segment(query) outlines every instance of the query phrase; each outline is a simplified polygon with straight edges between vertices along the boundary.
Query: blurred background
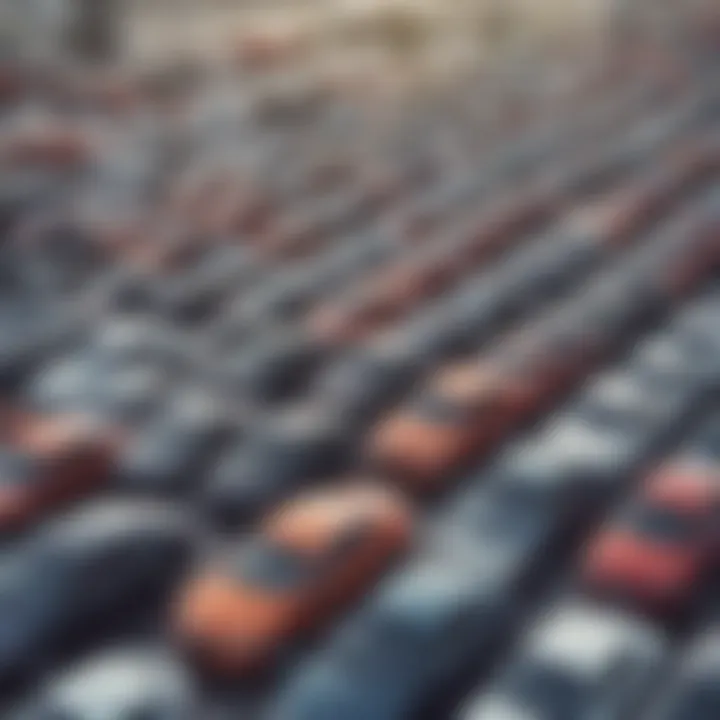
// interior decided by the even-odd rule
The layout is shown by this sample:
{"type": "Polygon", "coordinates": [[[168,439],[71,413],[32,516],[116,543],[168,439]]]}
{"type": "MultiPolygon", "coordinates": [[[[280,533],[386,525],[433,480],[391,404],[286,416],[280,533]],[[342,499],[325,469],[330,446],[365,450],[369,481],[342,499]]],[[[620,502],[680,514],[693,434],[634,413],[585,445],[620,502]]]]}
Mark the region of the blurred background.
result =
{"type": "Polygon", "coordinates": [[[2,0],[3,45],[10,54],[57,61],[59,51],[66,60],[114,61],[130,65],[161,62],[178,55],[210,62],[238,52],[243,44],[263,37],[297,58],[301,47],[303,64],[321,66],[329,59],[342,64],[382,63],[399,66],[416,77],[421,72],[424,80],[471,67],[516,63],[530,67],[530,58],[558,61],[558,54],[592,64],[609,60],[620,44],[635,41],[676,44],[691,52],[710,39],[718,10],[713,0],[691,0],[681,3],[660,0],[408,0],[210,0],[201,3],[190,0],[2,0]]]}

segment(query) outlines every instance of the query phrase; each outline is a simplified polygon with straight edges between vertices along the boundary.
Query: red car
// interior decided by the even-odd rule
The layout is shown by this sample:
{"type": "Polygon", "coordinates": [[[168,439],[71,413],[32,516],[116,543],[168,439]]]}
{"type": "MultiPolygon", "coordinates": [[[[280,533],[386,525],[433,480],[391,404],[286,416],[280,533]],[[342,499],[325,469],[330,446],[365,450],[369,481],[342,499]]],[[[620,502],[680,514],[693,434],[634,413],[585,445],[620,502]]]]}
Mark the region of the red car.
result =
{"type": "Polygon", "coordinates": [[[1,435],[4,451],[0,457],[0,532],[14,531],[31,524],[65,503],[84,497],[99,489],[107,482],[122,443],[122,438],[115,432],[77,417],[61,416],[33,416],[23,413],[9,412],[2,419],[1,435]]]}
{"type": "Polygon", "coordinates": [[[715,561],[718,545],[718,521],[720,517],[720,469],[687,462],[674,462],[664,466],[650,476],[635,498],[611,520],[591,543],[586,555],[582,572],[584,583],[591,590],[636,601],[648,610],[663,613],[680,613],[687,608],[704,577],[715,561]]]}

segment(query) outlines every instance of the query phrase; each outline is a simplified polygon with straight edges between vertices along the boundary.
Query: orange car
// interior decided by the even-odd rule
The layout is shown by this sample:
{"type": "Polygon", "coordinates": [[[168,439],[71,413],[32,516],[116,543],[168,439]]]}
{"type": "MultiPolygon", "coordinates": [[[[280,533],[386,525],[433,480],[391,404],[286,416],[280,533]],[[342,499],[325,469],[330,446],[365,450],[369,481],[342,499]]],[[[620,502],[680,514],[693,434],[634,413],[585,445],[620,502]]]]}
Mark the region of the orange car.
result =
{"type": "Polygon", "coordinates": [[[679,226],[643,248],[629,263],[607,276],[601,276],[588,293],[556,313],[553,308],[541,319],[500,340],[497,353],[468,363],[436,378],[413,403],[393,413],[370,434],[368,453],[371,462],[401,479],[411,479],[422,484],[434,484],[468,461],[479,457],[519,424],[527,420],[571,386],[648,314],[657,312],[657,294],[672,299],[698,285],[720,261],[720,241],[704,206],[680,218],[679,226]]]}
{"type": "Polygon", "coordinates": [[[478,362],[449,367],[440,373],[426,390],[400,412],[393,414],[379,425],[370,437],[368,451],[371,462],[380,469],[389,472],[399,481],[412,483],[420,490],[432,490],[449,474],[465,461],[479,456],[501,437],[518,417],[526,412],[528,398],[522,385],[500,367],[478,362]]]}
{"type": "Polygon", "coordinates": [[[26,526],[57,507],[75,498],[79,498],[101,487],[108,479],[122,441],[118,434],[78,417],[59,416],[45,417],[32,416],[21,413],[13,413],[3,420],[2,437],[5,449],[0,466],[3,476],[0,482],[0,531],[13,531],[26,526]]]}
{"type": "Polygon", "coordinates": [[[223,676],[238,676],[267,668],[298,634],[311,631],[329,620],[334,611],[364,590],[409,543],[411,525],[409,511],[397,495],[385,489],[358,484],[330,491],[317,491],[289,503],[268,517],[257,537],[200,571],[181,592],[174,616],[175,629],[182,645],[205,667],[223,676]]]}
{"type": "Polygon", "coordinates": [[[496,348],[476,359],[447,368],[438,374],[415,400],[380,423],[369,439],[368,454],[373,464],[389,472],[400,481],[410,481],[430,490],[468,461],[477,459],[489,451],[512,430],[521,425],[571,387],[573,383],[587,372],[601,350],[600,338],[590,343],[583,322],[583,307],[570,306],[557,313],[551,311],[538,322],[503,337],[496,348]]]}
{"type": "Polygon", "coordinates": [[[620,595],[639,602],[649,610],[659,612],[682,612],[692,600],[704,576],[715,561],[718,548],[717,528],[720,517],[720,472],[712,466],[679,462],[666,465],[651,475],[638,494],[599,534],[591,543],[586,555],[582,572],[584,584],[593,591],[620,595]]]}

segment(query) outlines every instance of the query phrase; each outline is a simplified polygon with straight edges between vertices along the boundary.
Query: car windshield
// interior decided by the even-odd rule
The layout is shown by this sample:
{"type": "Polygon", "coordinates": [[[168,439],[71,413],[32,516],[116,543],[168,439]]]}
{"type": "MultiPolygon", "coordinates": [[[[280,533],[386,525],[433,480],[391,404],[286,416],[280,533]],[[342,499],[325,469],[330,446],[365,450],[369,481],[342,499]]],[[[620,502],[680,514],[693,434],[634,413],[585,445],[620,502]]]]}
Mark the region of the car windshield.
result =
{"type": "Polygon", "coordinates": [[[237,577],[252,585],[271,590],[286,590],[297,587],[306,581],[312,569],[312,564],[310,559],[290,549],[264,539],[250,544],[235,562],[235,570],[237,577]]]}
{"type": "Polygon", "coordinates": [[[622,520],[622,524],[630,528],[644,537],[662,542],[686,542],[694,536],[697,526],[697,520],[691,515],[663,507],[646,504],[634,504],[627,509],[622,520]]]}

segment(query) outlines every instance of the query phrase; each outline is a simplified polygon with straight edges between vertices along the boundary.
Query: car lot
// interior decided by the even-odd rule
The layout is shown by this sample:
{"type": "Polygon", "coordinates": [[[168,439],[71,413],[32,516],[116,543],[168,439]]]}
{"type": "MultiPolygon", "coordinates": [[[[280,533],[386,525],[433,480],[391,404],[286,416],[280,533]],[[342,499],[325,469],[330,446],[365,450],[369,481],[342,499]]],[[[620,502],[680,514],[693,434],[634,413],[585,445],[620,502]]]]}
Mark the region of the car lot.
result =
{"type": "Polygon", "coordinates": [[[717,75],[700,75],[680,87],[652,66],[629,57],[624,77],[585,79],[568,100],[509,121],[510,110],[484,117],[485,81],[463,78],[443,98],[424,97],[376,108],[351,89],[310,82],[265,108],[262,97],[236,103],[245,70],[215,68],[198,83],[185,67],[175,76],[149,78],[127,71],[120,96],[54,69],[6,68],[16,90],[0,108],[0,202],[5,241],[0,245],[0,607],[0,711],[13,720],[178,719],[245,717],[260,720],[551,720],[720,717],[716,678],[720,464],[720,122],[717,75]]]}

